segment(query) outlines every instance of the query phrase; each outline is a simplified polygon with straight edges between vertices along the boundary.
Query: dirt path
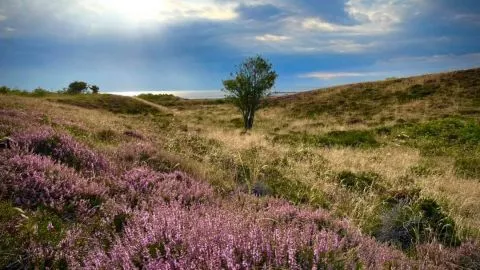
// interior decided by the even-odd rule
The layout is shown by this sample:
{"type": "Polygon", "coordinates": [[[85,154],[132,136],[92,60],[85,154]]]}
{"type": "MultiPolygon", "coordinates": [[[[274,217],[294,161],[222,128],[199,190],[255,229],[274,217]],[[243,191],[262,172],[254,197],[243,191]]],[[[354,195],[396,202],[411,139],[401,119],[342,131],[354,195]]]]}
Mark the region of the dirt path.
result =
{"type": "Polygon", "coordinates": [[[164,106],[148,101],[134,96],[132,98],[138,101],[156,108],[162,112],[167,113],[175,114],[176,113],[172,110],[164,106]]]}

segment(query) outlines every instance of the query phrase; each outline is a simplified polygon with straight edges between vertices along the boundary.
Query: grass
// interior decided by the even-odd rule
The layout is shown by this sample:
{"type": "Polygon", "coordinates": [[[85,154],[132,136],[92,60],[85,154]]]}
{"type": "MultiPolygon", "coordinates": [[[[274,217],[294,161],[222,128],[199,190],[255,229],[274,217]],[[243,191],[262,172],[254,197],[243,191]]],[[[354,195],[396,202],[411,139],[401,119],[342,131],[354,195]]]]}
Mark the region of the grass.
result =
{"type": "Polygon", "coordinates": [[[159,113],[157,109],[153,107],[131,98],[116,95],[104,94],[97,95],[62,95],[58,97],[50,99],[53,101],[76,106],[89,109],[97,109],[109,111],[114,113],[125,114],[154,114],[159,113]]]}
{"type": "MultiPolygon", "coordinates": [[[[238,190],[260,196],[271,196],[283,198],[295,204],[326,208],[335,216],[348,219],[365,233],[387,242],[395,242],[401,247],[431,241],[432,235],[424,234],[420,241],[418,227],[427,232],[438,225],[455,224],[455,237],[462,241],[480,240],[480,187],[479,162],[480,138],[479,83],[480,69],[466,71],[343,86],[290,96],[271,98],[265,108],[258,112],[254,129],[246,134],[242,134],[242,124],[235,106],[221,101],[191,101],[169,96],[139,96],[146,100],[169,108],[171,115],[160,112],[152,106],[130,98],[109,95],[49,96],[36,98],[8,95],[0,99],[0,108],[14,110],[24,117],[66,132],[128,168],[135,165],[148,166],[160,171],[184,170],[196,178],[209,182],[225,197],[238,190]],[[416,226],[406,233],[408,245],[398,239],[402,232],[398,225],[408,221],[416,226]],[[122,149],[137,149],[136,155],[120,158],[122,149]],[[432,218],[427,217],[430,210],[434,212],[432,218]]],[[[29,128],[13,122],[0,110],[0,135],[7,136],[16,130],[29,128]]],[[[6,203],[5,213],[15,214],[6,203]]]]}

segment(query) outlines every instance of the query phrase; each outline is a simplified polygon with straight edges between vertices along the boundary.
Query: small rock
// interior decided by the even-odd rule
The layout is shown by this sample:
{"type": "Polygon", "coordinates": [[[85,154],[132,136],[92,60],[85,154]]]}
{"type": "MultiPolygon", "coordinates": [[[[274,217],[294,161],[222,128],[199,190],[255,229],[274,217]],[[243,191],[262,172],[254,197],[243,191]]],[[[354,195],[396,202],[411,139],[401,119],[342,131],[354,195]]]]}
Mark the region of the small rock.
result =
{"type": "Polygon", "coordinates": [[[6,137],[0,140],[0,150],[5,149],[10,149],[15,142],[14,140],[8,137],[6,137]]]}

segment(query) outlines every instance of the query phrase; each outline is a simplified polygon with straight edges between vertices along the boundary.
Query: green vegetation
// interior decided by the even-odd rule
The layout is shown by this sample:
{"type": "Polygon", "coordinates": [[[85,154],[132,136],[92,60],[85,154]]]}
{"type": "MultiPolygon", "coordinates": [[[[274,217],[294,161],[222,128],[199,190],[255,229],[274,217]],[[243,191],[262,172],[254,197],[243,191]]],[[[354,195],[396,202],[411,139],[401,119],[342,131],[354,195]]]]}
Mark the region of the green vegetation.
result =
{"type": "Polygon", "coordinates": [[[372,132],[365,130],[351,130],[349,131],[332,131],[322,135],[312,135],[305,133],[292,132],[288,134],[280,134],[274,135],[273,140],[275,142],[288,143],[286,144],[294,145],[303,144],[315,146],[335,147],[360,147],[364,148],[371,147],[377,147],[380,145],[375,138],[372,132]]]}
{"type": "Polygon", "coordinates": [[[182,99],[178,97],[171,94],[139,94],[138,97],[145,100],[161,105],[168,106],[170,106],[178,104],[178,102],[182,100],[182,99]]]}
{"type": "Polygon", "coordinates": [[[125,114],[157,114],[159,113],[158,109],[131,98],[116,95],[104,94],[99,95],[83,95],[63,96],[50,100],[62,103],[76,106],[91,109],[97,109],[106,110],[114,113],[125,114]]]}
{"type": "MultiPolygon", "coordinates": [[[[33,94],[0,87],[0,138],[34,127],[46,127],[69,134],[108,158],[115,166],[128,170],[139,167],[161,172],[183,171],[195,178],[209,183],[223,197],[243,201],[231,194],[254,194],[261,203],[273,196],[303,207],[323,208],[336,218],[346,218],[364,233],[374,237],[381,242],[390,243],[412,258],[422,258],[428,254],[441,259],[431,268],[443,268],[444,254],[462,254],[454,265],[477,265],[475,244],[480,238],[480,114],[477,97],[480,69],[466,71],[351,85],[281,97],[269,97],[255,116],[255,129],[244,134],[244,119],[236,116],[238,108],[225,100],[188,100],[169,95],[142,95],[138,97],[151,103],[132,98],[112,95],[62,95],[38,91],[35,99],[33,94]],[[436,253],[424,253],[435,246],[436,253]],[[467,243],[474,243],[469,250],[467,243]]],[[[40,237],[55,243],[69,227],[71,222],[78,223],[74,216],[64,216],[50,210],[33,208],[25,211],[29,222],[15,208],[14,199],[5,198],[0,205],[0,232],[5,240],[0,243],[7,251],[0,259],[0,268],[16,260],[24,260],[25,239],[40,237]],[[30,233],[35,224],[43,227],[50,222],[60,232],[40,231],[41,237],[30,233]]],[[[105,226],[107,232],[121,234],[132,217],[120,211],[111,213],[105,226]]],[[[36,151],[50,157],[55,154],[47,151],[59,143],[53,138],[36,151]]],[[[312,262],[312,249],[307,248],[294,254],[304,259],[306,267],[312,262]]],[[[83,167],[67,155],[57,161],[73,169],[83,167]]],[[[97,197],[82,196],[91,205],[108,207],[108,203],[96,201],[97,197]]],[[[155,243],[151,247],[163,255],[164,243],[155,243]]],[[[51,266],[53,262],[37,262],[51,266]]],[[[99,221],[92,219],[91,225],[99,221]]]]}
{"type": "Polygon", "coordinates": [[[326,134],[322,136],[318,137],[318,144],[326,146],[337,146],[360,147],[376,147],[380,145],[376,140],[372,133],[368,131],[352,130],[350,131],[333,131],[326,134]]]}
{"type": "Polygon", "coordinates": [[[233,104],[240,109],[243,118],[245,131],[246,130],[252,129],[256,111],[260,108],[263,99],[269,95],[278,75],[272,68],[272,64],[260,56],[248,58],[238,67],[238,70],[232,75],[232,79],[224,80],[223,83],[228,98],[233,101],[233,104]]]}
{"type": "Polygon", "coordinates": [[[377,183],[381,182],[381,177],[377,174],[372,172],[362,173],[357,174],[347,171],[343,171],[338,174],[338,179],[339,183],[348,189],[356,191],[363,192],[370,190],[385,190],[377,183]]]}

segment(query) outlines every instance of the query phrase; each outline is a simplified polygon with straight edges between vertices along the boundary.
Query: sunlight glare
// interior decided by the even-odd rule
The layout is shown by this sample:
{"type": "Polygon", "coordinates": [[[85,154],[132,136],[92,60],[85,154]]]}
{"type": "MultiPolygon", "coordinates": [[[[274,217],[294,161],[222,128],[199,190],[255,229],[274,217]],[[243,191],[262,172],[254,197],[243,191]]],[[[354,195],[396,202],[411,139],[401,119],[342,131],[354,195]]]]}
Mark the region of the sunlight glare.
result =
{"type": "Polygon", "coordinates": [[[125,18],[136,22],[150,20],[161,20],[162,13],[168,12],[169,6],[168,1],[164,0],[100,0],[99,2],[105,11],[112,12],[121,16],[125,18]]]}

